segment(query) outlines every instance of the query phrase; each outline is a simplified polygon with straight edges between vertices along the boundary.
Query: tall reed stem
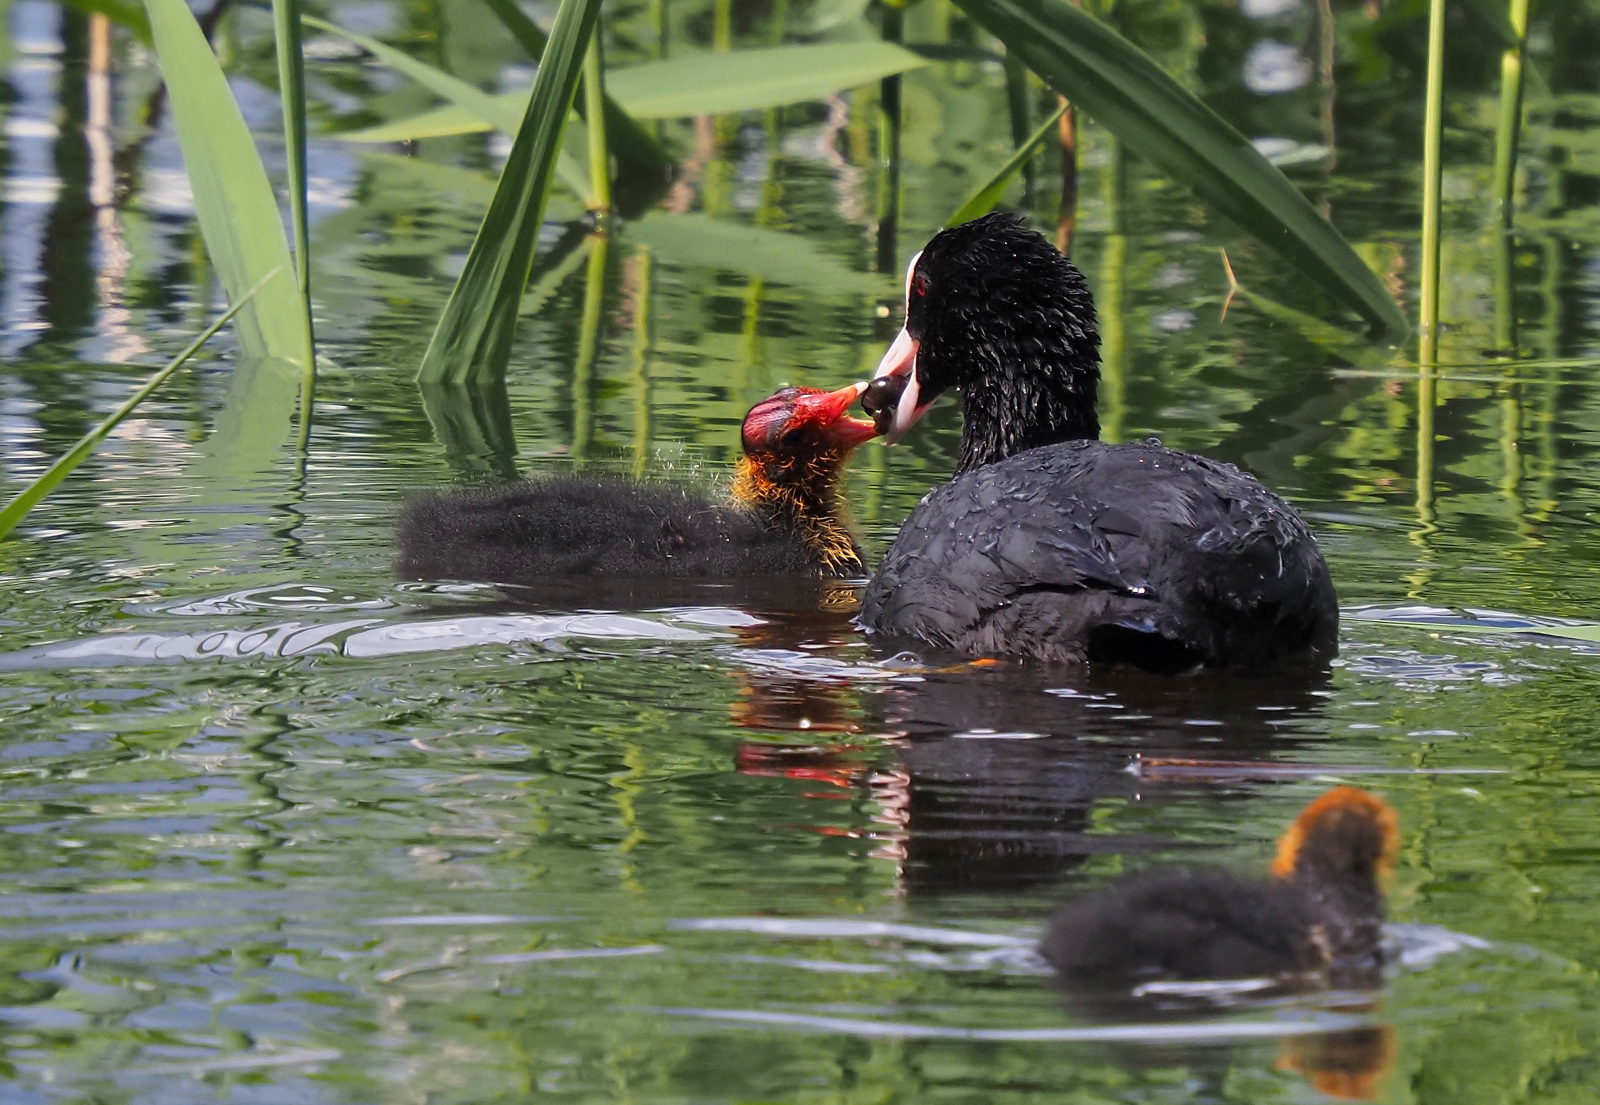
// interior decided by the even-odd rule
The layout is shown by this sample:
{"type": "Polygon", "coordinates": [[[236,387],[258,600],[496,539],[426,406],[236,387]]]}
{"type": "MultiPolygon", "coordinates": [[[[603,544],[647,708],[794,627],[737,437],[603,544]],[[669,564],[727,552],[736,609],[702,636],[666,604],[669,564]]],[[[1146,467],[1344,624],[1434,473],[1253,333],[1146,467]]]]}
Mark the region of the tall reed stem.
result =
{"type": "Polygon", "coordinates": [[[667,0],[648,0],[649,21],[654,31],[655,43],[654,55],[656,60],[664,60],[668,57],[670,29],[667,0]]]}
{"type": "Polygon", "coordinates": [[[612,204],[610,159],[605,123],[603,69],[600,27],[597,26],[591,38],[583,65],[583,83],[591,188],[591,207],[604,217],[610,212],[612,204]]]}
{"type": "Polygon", "coordinates": [[[272,5],[281,108],[283,117],[295,276],[304,305],[306,346],[303,352],[299,443],[302,453],[309,439],[316,377],[314,335],[312,320],[309,253],[307,162],[307,118],[300,0],[274,0],[272,5]]]}
{"type": "Polygon", "coordinates": [[[1501,60],[1501,95],[1496,131],[1495,159],[1493,173],[1493,195],[1499,223],[1495,244],[1494,325],[1496,348],[1503,353],[1514,354],[1517,341],[1513,281],[1513,246],[1514,198],[1524,80],[1523,51],[1529,12],[1529,0],[1509,0],[1508,19],[1518,39],[1517,45],[1504,51],[1501,60]]]}
{"type": "MultiPolygon", "coordinates": [[[[879,103],[879,157],[880,161],[876,266],[879,273],[894,274],[897,270],[897,243],[901,181],[902,77],[896,74],[882,79],[879,103]]],[[[904,8],[891,1],[882,8],[881,36],[883,41],[899,44],[903,41],[904,8]]]]}
{"type": "Polygon", "coordinates": [[[1439,317],[1441,190],[1442,180],[1441,152],[1445,10],[1445,0],[1430,0],[1427,79],[1426,87],[1423,174],[1421,286],[1419,362],[1425,366],[1436,363],[1439,317]]]}
{"type": "Polygon", "coordinates": [[[1513,221],[1514,188],[1524,83],[1523,50],[1529,15],[1529,0],[1509,0],[1508,19],[1518,38],[1518,45],[1503,51],[1501,62],[1501,94],[1499,114],[1497,119],[1493,190],[1496,208],[1502,225],[1509,228],[1513,221]]]}

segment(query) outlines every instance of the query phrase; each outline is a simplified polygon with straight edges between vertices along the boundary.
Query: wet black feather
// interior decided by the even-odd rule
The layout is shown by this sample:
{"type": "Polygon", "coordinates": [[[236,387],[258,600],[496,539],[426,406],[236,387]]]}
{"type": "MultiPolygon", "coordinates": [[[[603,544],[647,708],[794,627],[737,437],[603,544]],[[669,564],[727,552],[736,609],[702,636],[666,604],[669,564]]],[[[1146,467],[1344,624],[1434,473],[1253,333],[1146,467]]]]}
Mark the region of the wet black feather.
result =
{"type": "Polygon", "coordinates": [[[1311,936],[1314,916],[1297,885],[1250,880],[1221,869],[1174,869],[1132,877],[1071,904],[1052,918],[1040,951],[1068,987],[1138,983],[1145,980],[1205,980],[1272,976],[1318,968],[1324,959],[1311,936]]]}
{"type": "Polygon", "coordinates": [[[1116,446],[1077,441],[1030,451],[958,477],[930,494],[908,519],[864,592],[860,621],[877,637],[925,642],[969,656],[1022,655],[1053,662],[1093,658],[1131,660],[1152,667],[1181,668],[1203,663],[1265,669],[1312,649],[1332,653],[1336,630],[1336,602],[1326,567],[1300,516],[1255,480],[1232,466],[1146,444],[1116,446]]]}
{"type": "Polygon", "coordinates": [[[1040,949],[1068,990],[1123,986],[1147,980],[1201,980],[1266,977],[1314,971],[1335,986],[1366,986],[1377,982],[1383,964],[1382,923],[1386,907],[1379,881],[1382,858],[1389,848],[1384,828],[1371,805],[1336,805],[1315,815],[1287,873],[1257,880],[1214,868],[1156,870],[1127,877],[1069,904],[1052,918],[1040,949]]]}
{"type": "Polygon", "coordinates": [[[685,579],[820,574],[819,562],[794,529],[773,524],[753,513],[682,486],[638,484],[622,480],[565,478],[484,489],[470,489],[420,495],[406,504],[399,524],[399,573],[405,578],[478,580],[506,583],[532,582],[557,576],[594,575],[685,579]]]}
{"type": "MultiPolygon", "coordinates": [[[[905,328],[920,343],[915,370],[924,403],[945,389],[958,389],[965,409],[962,448],[955,479],[929,494],[907,520],[863,595],[860,625],[885,645],[926,644],[970,657],[1016,655],[1047,661],[1116,660],[1170,672],[1205,665],[1265,670],[1287,661],[1330,659],[1336,648],[1337,602],[1325,563],[1307,526],[1291,507],[1237,467],[1147,444],[1100,444],[1095,409],[1099,341],[1088,287],[1074,265],[1013,215],[992,215],[936,235],[918,260],[905,328]]],[[[890,388],[868,395],[868,410],[895,402],[890,388]]]]}

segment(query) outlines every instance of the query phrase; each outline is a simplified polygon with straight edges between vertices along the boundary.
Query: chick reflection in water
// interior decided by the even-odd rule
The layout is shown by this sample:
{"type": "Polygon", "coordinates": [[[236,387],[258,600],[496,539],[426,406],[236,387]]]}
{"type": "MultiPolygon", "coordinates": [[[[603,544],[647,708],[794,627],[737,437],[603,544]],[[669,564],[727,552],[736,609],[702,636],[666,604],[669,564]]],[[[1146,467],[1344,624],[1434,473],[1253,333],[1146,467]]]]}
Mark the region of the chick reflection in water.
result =
{"type": "MultiPolygon", "coordinates": [[[[1369,990],[1381,985],[1384,960],[1382,929],[1385,907],[1382,883],[1391,876],[1399,848],[1398,820],[1392,808],[1377,795],[1352,787],[1336,787],[1307,806],[1281,838],[1268,879],[1254,879],[1216,868],[1168,869],[1132,876],[1070,904],[1052,918],[1040,950],[1076,1007],[1103,1015],[1127,1016],[1132,1011],[1194,1013],[1219,997],[1247,993],[1257,996],[1316,989],[1369,990]]],[[[1393,1030],[1380,1024],[1287,1043],[1278,1065],[1304,1073],[1319,1090],[1339,1097],[1363,1099],[1374,1095],[1394,1058],[1393,1030]]]]}

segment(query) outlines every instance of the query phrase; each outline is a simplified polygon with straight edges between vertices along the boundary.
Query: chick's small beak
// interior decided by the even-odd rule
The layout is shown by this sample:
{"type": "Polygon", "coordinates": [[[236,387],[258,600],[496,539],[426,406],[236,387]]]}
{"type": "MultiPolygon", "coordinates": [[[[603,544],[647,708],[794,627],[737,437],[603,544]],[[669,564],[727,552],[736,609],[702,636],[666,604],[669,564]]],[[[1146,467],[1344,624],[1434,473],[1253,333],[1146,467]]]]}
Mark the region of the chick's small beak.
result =
{"type": "Polygon", "coordinates": [[[902,329],[884,356],[875,374],[875,380],[890,377],[905,381],[891,418],[880,420],[879,424],[885,435],[885,444],[895,444],[932,404],[933,399],[921,402],[921,390],[916,377],[916,360],[920,347],[920,342],[902,329]]]}
{"type": "Polygon", "coordinates": [[[835,391],[803,395],[794,401],[794,412],[798,419],[822,427],[830,441],[845,448],[853,448],[878,435],[878,430],[874,422],[847,416],[845,412],[860,396],[867,386],[866,382],[856,382],[835,391]]]}

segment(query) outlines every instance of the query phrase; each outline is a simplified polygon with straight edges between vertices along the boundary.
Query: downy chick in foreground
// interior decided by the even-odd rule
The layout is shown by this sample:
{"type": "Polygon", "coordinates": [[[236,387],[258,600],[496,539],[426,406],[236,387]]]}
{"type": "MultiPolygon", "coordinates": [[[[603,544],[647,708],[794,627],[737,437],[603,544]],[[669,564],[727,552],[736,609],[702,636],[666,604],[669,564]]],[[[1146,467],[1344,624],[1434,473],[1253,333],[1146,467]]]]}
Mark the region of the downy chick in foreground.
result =
{"type": "Polygon", "coordinates": [[[1384,899],[1381,883],[1391,874],[1399,848],[1398,819],[1381,797],[1355,787],[1334,787],[1306,807],[1282,837],[1268,879],[1250,878],[1216,868],[1165,869],[1131,876],[1068,905],[1052,918],[1041,948],[1063,988],[1074,991],[1129,990],[1155,982],[1255,978],[1315,980],[1337,988],[1372,986],[1381,978],[1384,899]]]}

